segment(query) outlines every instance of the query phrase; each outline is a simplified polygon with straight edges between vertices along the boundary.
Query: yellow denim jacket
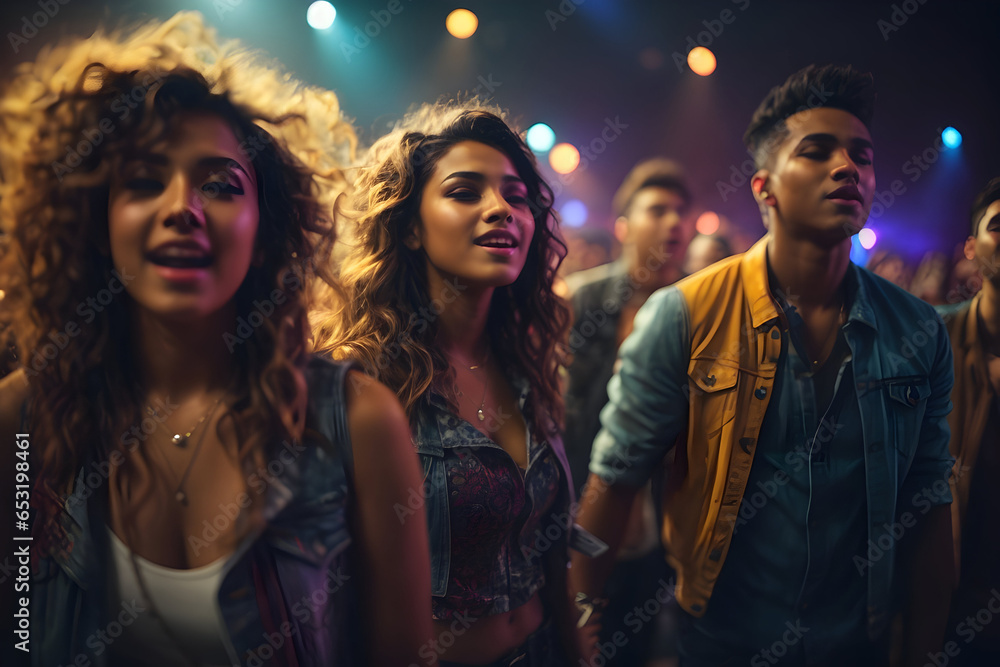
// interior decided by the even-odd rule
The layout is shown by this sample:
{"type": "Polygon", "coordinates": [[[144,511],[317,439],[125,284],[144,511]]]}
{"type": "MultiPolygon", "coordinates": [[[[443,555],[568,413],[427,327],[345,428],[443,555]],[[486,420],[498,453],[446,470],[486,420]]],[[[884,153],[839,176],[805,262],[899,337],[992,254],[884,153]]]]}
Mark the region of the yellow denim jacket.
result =
{"type": "MultiPolygon", "coordinates": [[[[782,341],[780,312],[768,288],[767,236],[742,255],[734,256],[654,294],[637,314],[634,331],[619,350],[620,368],[608,385],[609,402],[601,414],[602,429],[595,440],[590,470],[608,484],[641,485],[666,460],[663,537],[671,564],[678,573],[676,596],[681,607],[694,616],[703,616],[727,554],[775,380],[782,341]]],[[[864,433],[868,531],[872,539],[903,512],[952,501],[946,480],[953,461],[948,452],[952,354],[942,322],[931,306],[851,263],[848,277],[857,286],[846,333],[853,356],[855,387],[864,433]],[[929,501],[928,488],[938,493],[929,501]]],[[[890,552],[867,567],[869,634],[878,634],[889,618],[895,547],[890,552]]]]}

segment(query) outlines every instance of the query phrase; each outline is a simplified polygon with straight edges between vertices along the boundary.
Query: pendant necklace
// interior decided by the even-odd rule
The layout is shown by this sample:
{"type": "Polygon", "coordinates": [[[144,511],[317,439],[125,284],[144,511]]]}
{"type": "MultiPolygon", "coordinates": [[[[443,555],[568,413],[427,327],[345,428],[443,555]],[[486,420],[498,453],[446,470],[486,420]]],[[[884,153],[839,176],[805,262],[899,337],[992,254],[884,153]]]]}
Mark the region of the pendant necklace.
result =
{"type": "MultiPolygon", "coordinates": [[[[477,412],[477,419],[481,422],[485,421],[485,414],[484,410],[486,397],[488,392],[488,375],[484,375],[482,379],[483,385],[483,394],[477,412]]],[[[476,371],[481,369],[485,372],[485,365],[489,358],[489,349],[488,347],[482,361],[478,364],[467,366],[462,365],[475,375],[476,371]]],[[[454,360],[456,358],[449,353],[445,353],[454,360]]],[[[461,391],[457,392],[461,395],[461,391]]]]}
{"type": "MultiPolygon", "coordinates": [[[[206,427],[199,435],[193,451],[175,492],[175,499],[183,506],[188,507],[188,498],[184,488],[195,461],[198,456],[207,431],[206,427]]],[[[206,420],[210,420],[214,414],[221,400],[221,395],[190,429],[182,434],[172,435],[171,442],[179,448],[183,448],[191,436],[206,420]]],[[[159,412],[150,406],[147,409],[147,413],[155,416],[159,412]]]]}

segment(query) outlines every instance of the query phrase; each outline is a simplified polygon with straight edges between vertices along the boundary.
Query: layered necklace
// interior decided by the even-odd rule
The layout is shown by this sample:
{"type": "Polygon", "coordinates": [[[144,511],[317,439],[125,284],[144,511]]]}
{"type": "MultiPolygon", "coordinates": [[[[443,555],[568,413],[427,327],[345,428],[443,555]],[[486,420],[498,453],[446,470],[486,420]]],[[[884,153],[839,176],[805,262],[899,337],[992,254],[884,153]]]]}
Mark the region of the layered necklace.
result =
{"type": "MultiPolygon", "coordinates": [[[[207,431],[207,427],[199,433],[187,465],[184,470],[174,495],[177,502],[186,507],[188,506],[188,497],[184,487],[200,452],[207,431]]],[[[189,430],[174,434],[171,438],[171,443],[181,449],[185,448],[191,437],[205,421],[210,421],[221,401],[221,395],[200,417],[189,430]]],[[[146,413],[151,416],[158,418],[161,414],[157,408],[147,404],[146,413]]]]}

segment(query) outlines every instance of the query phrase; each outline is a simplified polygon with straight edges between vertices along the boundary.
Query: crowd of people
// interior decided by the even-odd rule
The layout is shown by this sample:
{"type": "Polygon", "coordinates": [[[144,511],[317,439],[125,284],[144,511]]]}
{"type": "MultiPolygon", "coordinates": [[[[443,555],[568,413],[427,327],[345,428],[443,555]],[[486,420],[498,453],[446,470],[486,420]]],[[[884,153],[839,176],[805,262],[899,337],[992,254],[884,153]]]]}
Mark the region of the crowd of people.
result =
{"type": "Polygon", "coordinates": [[[1000,653],[1000,537],[992,475],[1000,460],[1000,279],[994,269],[1000,238],[1000,179],[991,180],[973,204],[968,236],[957,262],[931,254],[911,273],[900,255],[876,254],[867,269],[850,262],[851,237],[864,227],[875,191],[872,76],[848,66],[809,66],[766,93],[743,137],[757,168],[749,183],[767,233],[747,249],[695,232],[693,193],[681,164],[659,157],[636,164],[613,197],[614,230],[563,231],[537,160],[503,110],[479,100],[420,105],[371,146],[361,147],[333,92],[302,84],[235,42],[221,42],[197,14],[181,13],[166,21],[64,42],[12,73],[0,99],[0,324],[11,353],[0,387],[0,427],[6,443],[4,492],[32,521],[4,527],[30,542],[30,576],[21,598],[4,589],[4,616],[30,608],[31,630],[13,652],[35,665],[642,666],[664,657],[683,665],[997,665],[1000,653]],[[818,106],[810,91],[830,91],[818,106]]]}

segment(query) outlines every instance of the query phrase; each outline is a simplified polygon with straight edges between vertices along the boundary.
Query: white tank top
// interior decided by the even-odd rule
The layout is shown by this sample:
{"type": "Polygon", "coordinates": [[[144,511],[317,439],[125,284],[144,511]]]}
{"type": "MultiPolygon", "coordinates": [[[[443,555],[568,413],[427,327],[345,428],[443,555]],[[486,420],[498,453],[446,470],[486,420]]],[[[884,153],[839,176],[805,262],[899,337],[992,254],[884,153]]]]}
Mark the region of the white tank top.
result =
{"type": "Polygon", "coordinates": [[[174,569],[161,566],[136,555],[136,564],[146,588],[154,602],[158,613],[185,650],[181,651],[168,634],[148,603],[136,578],[129,548],[108,528],[112,548],[115,579],[119,598],[111,600],[109,626],[106,631],[111,655],[121,661],[128,659],[130,664],[145,664],[150,660],[164,667],[187,667],[191,661],[185,655],[196,656],[204,667],[229,666],[230,662],[222,639],[226,630],[216,601],[226,557],[207,565],[191,569],[174,569]]]}

